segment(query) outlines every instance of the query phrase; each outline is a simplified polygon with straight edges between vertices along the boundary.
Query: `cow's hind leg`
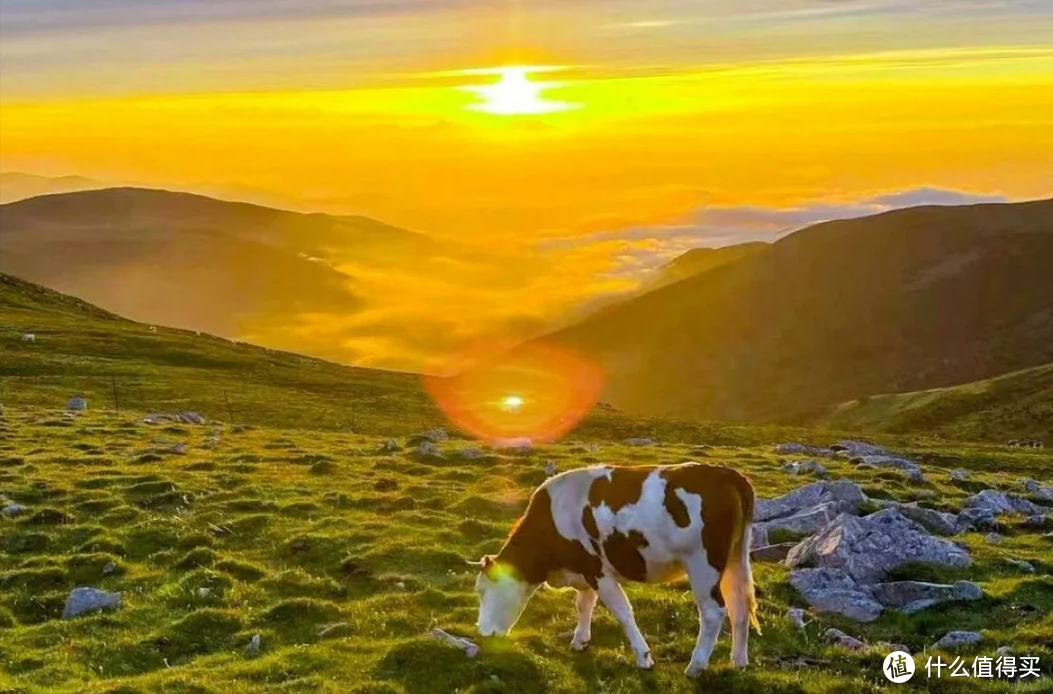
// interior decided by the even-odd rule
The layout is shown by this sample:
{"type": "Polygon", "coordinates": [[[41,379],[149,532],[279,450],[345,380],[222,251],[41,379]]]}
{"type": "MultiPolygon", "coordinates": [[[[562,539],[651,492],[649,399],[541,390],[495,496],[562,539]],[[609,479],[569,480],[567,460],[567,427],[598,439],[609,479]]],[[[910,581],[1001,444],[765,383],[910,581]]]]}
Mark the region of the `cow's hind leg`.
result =
{"type": "Polygon", "coordinates": [[[574,632],[571,648],[577,651],[585,650],[591,640],[591,629],[593,613],[598,597],[596,592],[590,588],[576,591],[576,604],[578,616],[578,622],[574,632]]]}
{"type": "Polygon", "coordinates": [[[636,623],[631,605],[620,584],[613,577],[605,576],[599,579],[597,592],[600,598],[611,611],[624,629],[629,639],[633,649],[638,667],[645,669],[653,668],[654,662],[650,654],[650,649],[636,623]]]}
{"type": "Polygon", "coordinates": [[[695,677],[708,667],[710,658],[726,616],[726,611],[719,588],[720,573],[709,564],[704,552],[696,555],[686,562],[689,580],[700,615],[700,629],[691,660],[686,670],[688,676],[695,677]]]}

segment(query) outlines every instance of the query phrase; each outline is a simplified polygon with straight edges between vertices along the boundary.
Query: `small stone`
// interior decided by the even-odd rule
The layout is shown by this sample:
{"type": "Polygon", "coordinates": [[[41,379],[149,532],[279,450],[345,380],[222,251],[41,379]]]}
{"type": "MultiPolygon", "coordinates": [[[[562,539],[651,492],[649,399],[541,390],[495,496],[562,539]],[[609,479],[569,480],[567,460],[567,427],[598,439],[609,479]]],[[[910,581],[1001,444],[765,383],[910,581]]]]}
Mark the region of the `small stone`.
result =
{"type": "Polygon", "coordinates": [[[211,589],[207,587],[200,587],[197,591],[197,597],[200,599],[206,599],[211,597],[212,593],[211,589]]]}
{"type": "Polygon", "coordinates": [[[244,650],[246,656],[252,657],[258,656],[261,650],[261,638],[260,634],[254,634],[251,638],[249,643],[244,650]]]}
{"type": "Polygon", "coordinates": [[[116,563],[112,562],[107,562],[104,566],[102,571],[104,575],[108,575],[114,573],[116,570],[116,563]]]}
{"type": "Polygon", "coordinates": [[[546,464],[544,470],[547,477],[551,477],[555,475],[558,469],[555,462],[549,459],[546,464]]]}
{"type": "Polygon", "coordinates": [[[984,539],[987,543],[992,544],[998,544],[1003,541],[1003,537],[996,532],[991,532],[986,535],[984,539]]]}
{"type": "Polygon", "coordinates": [[[950,480],[953,482],[965,482],[969,480],[969,473],[965,470],[960,468],[950,471],[950,480]]]}
{"type": "Polygon", "coordinates": [[[630,446],[635,446],[639,447],[656,445],[655,440],[647,437],[632,437],[624,440],[624,444],[630,446]]]}
{"type": "Polygon", "coordinates": [[[121,595],[88,587],[80,587],[74,589],[67,598],[63,613],[63,619],[69,619],[84,614],[98,611],[118,608],[121,604],[121,595]]]}
{"type": "Polygon", "coordinates": [[[0,512],[5,516],[12,517],[18,515],[22,513],[26,510],[26,507],[20,504],[14,503],[6,506],[0,512]]]}
{"type": "Polygon", "coordinates": [[[933,645],[933,648],[940,648],[949,650],[953,650],[961,647],[980,643],[983,639],[982,635],[976,632],[964,631],[951,631],[946,634],[933,645]]]}
{"type": "Polygon", "coordinates": [[[388,439],[377,448],[377,453],[382,454],[392,454],[401,451],[401,447],[395,439],[388,439]]]}
{"type": "Polygon", "coordinates": [[[903,644],[886,642],[887,641],[880,641],[873,645],[883,653],[898,652],[903,652],[909,654],[913,653],[912,652],[909,647],[903,644]]]}
{"type": "Polygon", "coordinates": [[[80,396],[76,396],[69,399],[67,403],[67,410],[76,412],[77,411],[86,411],[88,408],[88,401],[84,398],[80,396]]]}
{"type": "Polygon", "coordinates": [[[1003,657],[1011,654],[1013,649],[1009,646],[1000,646],[995,652],[996,657],[1003,657]]]}
{"type": "Polygon", "coordinates": [[[422,441],[417,448],[417,455],[424,458],[442,459],[444,456],[436,444],[429,441],[422,441]]]}
{"type": "Polygon", "coordinates": [[[826,639],[838,646],[851,650],[860,650],[866,648],[866,643],[860,640],[850,636],[843,632],[832,627],[825,632],[826,639]]]}
{"type": "Polygon", "coordinates": [[[787,612],[787,617],[793,625],[799,629],[805,629],[805,617],[806,613],[804,609],[800,608],[790,608],[787,612]]]}

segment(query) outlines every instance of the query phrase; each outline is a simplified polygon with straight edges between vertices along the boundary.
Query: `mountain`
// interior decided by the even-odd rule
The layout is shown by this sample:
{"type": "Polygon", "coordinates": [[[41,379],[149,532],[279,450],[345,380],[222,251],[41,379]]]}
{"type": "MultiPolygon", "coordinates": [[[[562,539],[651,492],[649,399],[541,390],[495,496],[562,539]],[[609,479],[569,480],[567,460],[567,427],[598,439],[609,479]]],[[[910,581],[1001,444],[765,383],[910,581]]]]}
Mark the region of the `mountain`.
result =
{"type": "Polygon", "coordinates": [[[362,217],[305,214],[218,200],[194,194],[135,188],[115,188],[36,197],[0,206],[0,270],[79,297],[136,320],[161,323],[234,337],[261,327],[288,325],[296,315],[307,312],[351,313],[360,306],[353,279],[337,269],[343,259],[381,263],[426,254],[433,244],[427,237],[362,217]]]}
{"type": "Polygon", "coordinates": [[[88,178],[77,176],[49,177],[19,172],[5,172],[0,174],[0,203],[11,202],[40,195],[99,189],[107,187],[104,183],[88,178]]]}
{"type": "Polygon", "coordinates": [[[282,427],[353,430],[397,434],[442,424],[444,420],[428,399],[418,376],[342,365],[189,331],[151,326],[122,318],[88,303],[6,274],[0,274],[0,401],[6,406],[38,406],[61,409],[72,395],[86,396],[92,409],[113,409],[115,398],[121,409],[142,412],[200,411],[210,418],[282,427]],[[24,339],[25,333],[33,333],[33,341],[24,339]]]}
{"type": "Polygon", "coordinates": [[[1053,363],[988,379],[952,387],[915,392],[880,395],[858,399],[839,406],[821,421],[827,427],[849,430],[867,430],[894,433],[921,432],[938,433],[948,438],[959,440],[977,440],[1038,439],[1053,447],[1053,363]]]}
{"type": "Polygon", "coordinates": [[[657,271],[656,276],[644,285],[643,290],[650,291],[674,283],[763,251],[771,244],[763,242],[750,242],[717,248],[695,248],[678,256],[657,271]]]}
{"type": "Polygon", "coordinates": [[[608,374],[604,400],[629,411],[734,420],[801,421],[820,416],[839,403],[877,393],[914,391],[971,382],[1053,361],[1053,200],[1022,203],[910,208],[859,219],[823,223],[798,231],[750,255],[604,309],[578,324],[544,338],[571,348],[604,367],[608,374]]]}

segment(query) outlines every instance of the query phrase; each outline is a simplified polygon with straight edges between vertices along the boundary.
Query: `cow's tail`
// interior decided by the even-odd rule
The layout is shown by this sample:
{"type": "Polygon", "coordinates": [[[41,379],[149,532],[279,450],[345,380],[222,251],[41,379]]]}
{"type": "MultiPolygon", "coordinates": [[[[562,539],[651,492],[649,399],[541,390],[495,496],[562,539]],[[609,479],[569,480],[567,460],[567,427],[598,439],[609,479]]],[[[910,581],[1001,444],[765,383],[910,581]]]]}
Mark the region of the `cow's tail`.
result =
{"type": "Polygon", "coordinates": [[[759,634],[761,630],[757,615],[757,604],[750,559],[751,542],[754,508],[754,494],[752,486],[746,478],[736,474],[734,488],[739,501],[726,568],[721,577],[720,589],[726,604],[731,623],[745,629],[751,624],[759,634]]]}

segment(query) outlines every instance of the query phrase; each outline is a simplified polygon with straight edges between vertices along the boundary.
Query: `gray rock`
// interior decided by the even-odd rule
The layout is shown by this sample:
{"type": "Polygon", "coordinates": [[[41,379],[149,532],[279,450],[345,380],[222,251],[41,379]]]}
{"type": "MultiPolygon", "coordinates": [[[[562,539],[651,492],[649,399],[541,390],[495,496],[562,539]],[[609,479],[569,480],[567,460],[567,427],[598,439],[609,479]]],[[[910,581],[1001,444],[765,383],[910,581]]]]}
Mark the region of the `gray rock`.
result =
{"type": "Polygon", "coordinates": [[[910,614],[944,602],[959,601],[974,601],[983,598],[983,589],[978,585],[968,581],[959,581],[952,585],[913,581],[897,581],[872,585],[873,596],[886,607],[894,608],[902,612],[910,614]]]}
{"type": "Polygon", "coordinates": [[[971,531],[993,530],[998,528],[998,522],[996,512],[988,508],[970,508],[964,510],[958,514],[955,528],[956,534],[971,531]]]}
{"type": "Polygon", "coordinates": [[[1040,515],[1029,516],[1022,524],[1024,528],[1031,529],[1035,529],[1039,530],[1053,527],[1053,514],[1046,514],[1040,515]]]}
{"type": "Polygon", "coordinates": [[[261,649],[261,638],[260,634],[254,634],[251,638],[249,643],[244,650],[246,656],[251,657],[259,656],[261,649]]]}
{"type": "Polygon", "coordinates": [[[885,641],[879,641],[873,645],[882,653],[899,652],[903,652],[909,654],[913,653],[912,652],[909,647],[903,644],[893,643],[885,641]]]}
{"type": "Polygon", "coordinates": [[[867,499],[858,485],[848,480],[839,480],[835,481],[821,481],[807,485],[775,499],[756,499],[754,516],[755,522],[762,522],[777,518],[793,515],[805,509],[812,509],[818,505],[834,501],[847,502],[857,509],[867,499]]]}
{"type": "Polygon", "coordinates": [[[449,437],[446,431],[441,428],[435,429],[415,434],[407,438],[407,444],[411,446],[417,446],[422,443],[429,442],[435,444],[447,441],[449,437]]]}
{"type": "Polygon", "coordinates": [[[865,455],[859,457],[859,461],[866,465],[878,468],[891,467],[902,470],[906,474],[908,478],[914,481],[921,481],[925,479],[921,468],[914,462],[904,458],[885,455],[865,455]]]}
{"type": "Polygon", "coordinates": [[[870,622],[878,618],[884,608],[874,597],[870,588],[858,583],[846,573],[838,569],[822,568],[815,569],[808,568],[791,571],[790,583],[813,609],[823,613],[838,614],[859,622],[870,622]]]}
{"type": "Polygon", "coordinates": [[[471,447],[458,450],[455,454],[459,457],[466,460],[478,460],[486,457],[486,453],[480,449],[471,447]]]}
{"type": "Polygon", "coordinates": [[[428,441],[424,441],[419,444],[416,451],[417,455],[424,458],[439,459],[445,458],[441,451],[435,443],[428,441]]]}
{"type": "Polygon", "coordinates": [[[917,502],[903,503],[892,502],[885,504],[885,508],[894,508],[907,518],[921,525],[927,530],[943,535],[955,535],[958,531],[958,517],[953,514],[938,511],[919,506],[917,502]]]}
{"type": "Polygon", "coordinates": [[[782,455],[798,455],[819,456],[828,457],[831,453],[830,449],[807,445],[795,442],[779,444],[775,446],[775,452],[782,455]]]}
{"type": "Polygon", "coordinates": [[[783,561],[796,543],[790,542],[773,545],[768,545],[756,548],[751,551],[751,560],[755,562],[768,563],[774,563],[783,561]]]}
{"type": "Polygon", "coordinates": [[[26,507],[20,504],[12,503],[5,506],[0,512],[5,516],[11,517],[16,516],[22,513],[26,510],[26,507]]]}
{"type": "Polygon", "coordinates": [[[109,575],[115,572],[117,567],[115,563],[111,561],[106,563],[101,571],[105,575],[109,575]]]}
{"type": "Polygon", "coordinates": [[[843,440],[830,447],[836,451],[843,451],[848,455],[852,457],[872,455],[887,455],[887,450],[883,447],[868,443],[851,440],[843,440]]]}
{"type": "Polygon", "coordinates": [[[1035,567],[1028,561],[1009,558],[1005,558],[1006,563],[1018,569],[1027,573],[1035,573],[1035,567]]]}
{"type": "Polygon", "coordinates": [[[403,449],[395,439],[388,439],[378,447],[376,453],[385,455],[396,453],[403,449]]]}
{"type": "Polygon", "coordinates": [[[1043,485],[1034,480],[1028,479],[1021,482],[1026,491],[1034,497],[1045,503],[1053,503],[1053,487],[1043,485]]]}
{"type": "Polygon", "coordinates": [[[769,545],[768,531],[765,527],[754,525],[752,529],[751,540],[751,549],[755,549],[769,545]]]}
{"type": "Polygon", "coordinates": [[[773,519],[769,521],[755,524],[754,529],[759,528],[770,534],[773,530],[777,530],[802,535],[810,535],[816,532],[843,513],[854,513],[859,506],[845,501],[830,501],[819,505],[811,509],[801,511],[793,515],[773,519]]]}
{"type": "Polygon", "coordinates": [[[205,417],[196,412],[191,412],[190,411],[181,413],[178,417],[179,421],[183,423],[199,425],[203,425],[207,423],[205,417]]]}
{"type": "Polygon", "coordinates": [[[987,543],[992,544],[999,544],[1003,541],[1003,537],[999,533],[995,532],[991,532],[986,535],[984,539],[987,543]]]}
{"type": "Polygon", "coordinates": [[[951,631],[946,634],[933,645],[933,648],[940,648],[948,650],[952,650],[966,646],[976,644],[981,642],[984,638],[979,633],[967,631],[951,631]]]}
{"type": "Polygon", "coordinates": [[[972,563],[968,551],[949,541],[927,535],[921,526],[903,516],[898,510],[889,508],[862,518],[858,518],[843,514],[811,537],[803,541],[792,549],[785,563],[792,568],[811,566],[842,570],[858,582],[867,584],[879,581],[891,570],[914,562],[964,567],[972,563]]]}
{"type": "Polygon", "coordinates": [[[806,612],[801,608],[790,608],[787,612],[787,617],[793,625],[799,629],[804,629],[806,624],[805,619],[806,612]]]}
{"type": "Polygon", "coordinates": [[[851,650],[861,650],[866,648],[867,644],[860,640],[850,636],[835,628],[830,628],[825,633],[825,638],[835,645],[851,650]]]}
{"type": "Polygon", "coordinates": [[[997,515],[1009,513],[1019,513],[1030,516],[1045,513],[1048,509],[1032,502],[1021,495],[1000,492],[992,489],[986,489],[963,501],[963,508],[979,508],[991,510],[997,515]]]}
{"type": "Polygon", "coordinates": [[[66,409],[70,411],[86,411],[88,408],[88,401],[84,398],[80,396],[71,397],[67,402],[66,409]]]}
{"type": "Polygon", "coordinates": [[[1000,646],[995,652],[996,657],[1003,657],[1012,654],[1012,648],[1008,646],[1000,646]]]}
{"type": "Polygon", "coordinates": [[[98,611],[118,608],[121,604],[121,595],[88,587],[79,587],[71,591],[66,601],[63,613],[63,619],[69,619],[84,614],[98,611]]]}
{"type": "Polygon", "coordinates": [[[635,446],[639,447],[652,446],[656,445],[656,441],[653,439],[645,437],[632,437],[624,440],[623,444],[630,446],[635,446]]]}
{"type": "Polygon", "coordinates": [[[783,465],[783,471],[794,475],[803,474],[813,474],[818,477],[825,478],[830,475],[826,468],[815,460],[808,460],[806,461],[791,462],[783,465]]]}
{"type": "Polygon", "coordinates": [[[969,480],[969,473],[965,470],[960,468],[950,471],[950,480],[953,482],[964,482],[969,480]]]}

